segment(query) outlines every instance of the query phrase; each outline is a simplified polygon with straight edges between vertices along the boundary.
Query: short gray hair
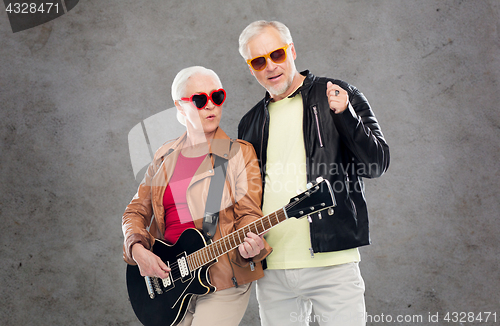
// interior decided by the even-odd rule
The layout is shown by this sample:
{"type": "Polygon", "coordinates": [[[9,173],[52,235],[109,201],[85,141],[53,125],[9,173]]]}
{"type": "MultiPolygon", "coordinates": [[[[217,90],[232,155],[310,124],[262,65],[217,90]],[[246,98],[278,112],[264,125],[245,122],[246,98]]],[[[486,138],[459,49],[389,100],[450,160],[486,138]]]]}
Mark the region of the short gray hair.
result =
{"type": "Polygon", "coordinates": [[[248,44],[253,37],[258,35],[263,30],[268,27],[272,27],[276,29],[279,33],[283,42],[287,43],[285,44],[293,43],[293,40],[290,31],[287,26],[280,22],[276,21],[270,21],[260,20],[254,22],[250,24],[244,29],[240,35],[239,40],[239,51],[241,55],[245,60],[250,59],[249,57],[248,44]]]}
{"type": "Polygon", "coordinates": [[[200,66],[193,66],[191,67],[185,68],[178,72],[173,81],[171,89],[172,97],[174,102],[181,99],[182,97],[186,96],[185,91],[187,83],[190,78],[195,75],[204,75],[212,77],[222,88],[222,84],[217,74],[213,70],[200,66]]]}
{"type": "MultiPolygon", "coordinates": [[[[186,86],[188,81],[192,76],[197,75],[204,75],[212,77],[220,86],[222,89],[222,84],[219,77],[213,70],[200,66],[194,66],[185,68],[178,72],[174,79],[172,83],[171,90],[172,98],[174,102],[179,100],[183,97],[191,94],[185,94],[186,86]]],[[[186,125],[185,119],[183,115],[177,112],[177,119],[181,124],[186,125]]]]}

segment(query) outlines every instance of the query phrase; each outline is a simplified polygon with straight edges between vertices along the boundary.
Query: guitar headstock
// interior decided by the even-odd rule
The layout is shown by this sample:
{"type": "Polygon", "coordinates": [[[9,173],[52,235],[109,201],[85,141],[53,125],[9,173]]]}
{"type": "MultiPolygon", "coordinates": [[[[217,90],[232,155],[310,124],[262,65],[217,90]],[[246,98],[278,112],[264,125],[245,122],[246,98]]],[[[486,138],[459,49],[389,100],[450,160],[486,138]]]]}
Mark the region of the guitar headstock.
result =
{"type": "Polygon", "coordinates": [[[332,189],[328,180],[318,177],[315,183],[308,183],[307,190],[299,194],[291,199],[289,204],[284,207],[288,217],[292,217],[299,218],[328,209],[328,215],[333,215],[333,208],[336,204],[332,189]]]}

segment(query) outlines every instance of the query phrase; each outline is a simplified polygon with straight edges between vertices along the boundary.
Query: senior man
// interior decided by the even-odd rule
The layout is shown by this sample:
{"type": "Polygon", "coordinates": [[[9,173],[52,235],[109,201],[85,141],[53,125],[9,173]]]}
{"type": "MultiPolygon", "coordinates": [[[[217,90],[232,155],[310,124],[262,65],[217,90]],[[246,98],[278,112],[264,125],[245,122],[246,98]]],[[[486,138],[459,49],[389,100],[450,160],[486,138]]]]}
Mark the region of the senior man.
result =
{"type": "Polygon", "coordinates": [[[389,166],[389,149],[371,107],[362,93],[353,86],[341,80],[317,77],[306,71],[299,73],[294,65],[297,54],[289,29],[280,22],[256,21],[245,28],[239,37],[239,51],[248,64],[251,73],[267,91],[264,98],[245,114],[238,125],[238,137],[253,144],[259,160],[264,188],[262,210],[267,214],[287,204],[298,188],[305,189],[306,183],[321,176],[330,181],[337,203],[333,215],[312,215],[306,219],[288,221],[269,231],[264,239],[275,249],[267,258],[265,276],[257,282],[257,296],[262,325],[307,325],[312,319],[322,325],[365,325],[364,283],[358,265],[360,258],[358,247],[369,244],[368,215],[362,178],[380,177],[389,166]],[[316,314],[311,316],[312,306],[316,314]]]}

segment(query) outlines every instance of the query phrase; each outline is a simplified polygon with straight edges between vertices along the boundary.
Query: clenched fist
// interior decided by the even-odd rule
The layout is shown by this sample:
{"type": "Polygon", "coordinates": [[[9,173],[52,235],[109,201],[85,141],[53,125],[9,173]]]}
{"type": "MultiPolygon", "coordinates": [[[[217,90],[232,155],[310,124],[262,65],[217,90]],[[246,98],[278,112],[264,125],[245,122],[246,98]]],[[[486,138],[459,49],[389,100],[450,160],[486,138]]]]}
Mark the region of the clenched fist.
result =
{"type": "Polygon", "coordinates": [[[341,113],[347,109],[348,105],[348,101],[349,101],[347,92],[339,86],[329,81],[327,84],[327,89],[326,93],[328,100],[329,105],[331,110],[336,114],[341,113]]]}

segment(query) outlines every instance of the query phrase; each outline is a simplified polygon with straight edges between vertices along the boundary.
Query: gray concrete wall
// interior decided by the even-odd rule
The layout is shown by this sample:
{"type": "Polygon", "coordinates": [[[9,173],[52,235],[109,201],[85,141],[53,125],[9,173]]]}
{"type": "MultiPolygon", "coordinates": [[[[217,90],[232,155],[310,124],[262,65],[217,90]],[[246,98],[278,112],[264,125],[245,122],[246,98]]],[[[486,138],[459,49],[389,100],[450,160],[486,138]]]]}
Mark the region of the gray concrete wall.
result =
{"type": "MultiPolygon", "coordinates": [[[[43,25],[13,35],[5,11],[0,16],[0,226],[0,325],[138,325],[126,296],[125,265],[121,257],[121,214],[137,188],[129,153],[128,132],[138,123],[172,106],[169,87],[177,71],[189,65],[203,65],[216,70],[228,92],[222,126],[234,138],[238,120],[264,93],[237,52],[238,33],[250,22],[259,19],[277,19],[290,26],[298,54],[297,69],[310,69],[313,73],[343,79],[358,87],[368,97],[391,147],[391,167],[383,178],[366,181],[373,245],[361,249],[361,269],[366,282],[367,311],[375,321],[369,325],[384,325],[381,315],[422,316],[423,320],[398,324],[428,325],[428,315],[440,313],[440,325],[461,324],[442,322],[446,312],[496,312],[500,320],[499,251],[499,215],[500,49],[500,2],[496,0],[352,1],[144,1],[81,1],[70,13],[43,25]]],[[[259,325],[254,296],[242,325],[259,325]]],[[[462,324],[493,325],[491,316],[489,321],[462,324]]]]}

